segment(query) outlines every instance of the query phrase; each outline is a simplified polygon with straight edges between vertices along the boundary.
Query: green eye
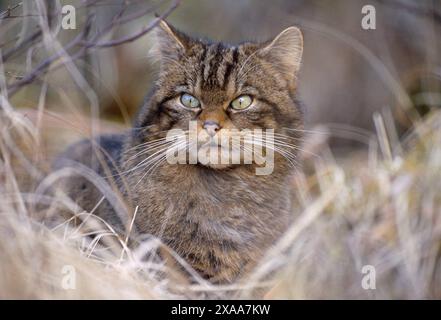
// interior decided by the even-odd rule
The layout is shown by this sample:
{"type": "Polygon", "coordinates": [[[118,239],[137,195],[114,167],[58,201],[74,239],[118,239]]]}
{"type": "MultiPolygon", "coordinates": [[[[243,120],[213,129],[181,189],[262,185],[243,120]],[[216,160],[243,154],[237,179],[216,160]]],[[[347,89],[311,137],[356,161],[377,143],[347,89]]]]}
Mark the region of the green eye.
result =
{"type": "Polygon", "coordinates": [[[231,107],[236,110],[242,110],[249,107],[252,104],[253,100],[249,95],[242,95],[231,102],[231,107]]]}
{"type": "Polygon", "coordinates": [[[200,103],[198,99],[191,95],[186,93],[184,93],[183,95],[182,93],[180,100],[183,105],[188,108],[196,108],[200,106],[200,103]]]}

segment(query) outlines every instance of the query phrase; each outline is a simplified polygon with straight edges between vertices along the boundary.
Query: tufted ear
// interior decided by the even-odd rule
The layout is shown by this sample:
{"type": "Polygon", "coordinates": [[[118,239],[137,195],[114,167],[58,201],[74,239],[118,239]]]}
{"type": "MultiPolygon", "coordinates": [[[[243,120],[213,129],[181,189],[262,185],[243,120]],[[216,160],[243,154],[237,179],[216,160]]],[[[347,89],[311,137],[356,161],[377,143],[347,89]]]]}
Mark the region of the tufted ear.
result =
{"type": "Polygon", "coordinates": [[[288,76],[292,75],[294,80],[295,75],[300,68],[303,49],[303,37],[301,31],[296,27],[290,27],[284,30],[271,41],[263,44],[258,53],[262,57],[272,64],[283,74],[288,76]]]}
{"type": "Polygon", "coordinates": [[[155,57],[162,62],[164,60],[168,58],[175,60],[184,55],[190,46],[190,38],[181,32],[177,30],[172,26],[163,20],[162,19],[156,28],[155,28],[153,44],[150,54],[155,57]]]}

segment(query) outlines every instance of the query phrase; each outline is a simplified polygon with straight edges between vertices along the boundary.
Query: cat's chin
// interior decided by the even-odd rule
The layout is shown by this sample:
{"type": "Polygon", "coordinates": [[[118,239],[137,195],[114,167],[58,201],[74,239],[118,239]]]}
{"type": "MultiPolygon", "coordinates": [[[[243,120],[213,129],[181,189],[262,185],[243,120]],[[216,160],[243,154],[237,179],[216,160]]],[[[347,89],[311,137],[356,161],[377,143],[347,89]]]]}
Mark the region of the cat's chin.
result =
{"type": "Polygon", "coordinates": [[[228,164],[216,164],[208,163],[206,164],[198,163],[199,166],[201,166],[217,170],[223,170],[230,169],[235,166],[237,166],[238,165],[228,164]]]}
{"type": "MultiPolygon", "coordinates": [[[[229,169],[237,166],[239,164],[233,164],[232,158],[233,158],[233,154],[227,151],[223,150],[223,148],[219,146],[215,146],[211,145],[211,146],[204,145],[197,150],[197,154],[193,154],[197,159],[197,165],[202,166],[213,169],[220,170],[229,169]],[[210,158],[210,154],[213,152],[216,152],[212,159],[210,158]]],[[[240,152],[239,155],[234,155],[236,157],[240,157],[240,152]]]]}

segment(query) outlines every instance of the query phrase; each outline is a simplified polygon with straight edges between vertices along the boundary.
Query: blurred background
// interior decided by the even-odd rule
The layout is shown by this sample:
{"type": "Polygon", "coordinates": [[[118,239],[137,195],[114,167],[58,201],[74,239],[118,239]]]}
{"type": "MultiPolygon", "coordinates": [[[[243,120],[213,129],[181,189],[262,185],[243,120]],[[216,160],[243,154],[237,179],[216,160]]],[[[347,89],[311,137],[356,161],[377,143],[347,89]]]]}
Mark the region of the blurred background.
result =
{"type": "MultiPolygon", "coordinates": [[[[234,44],[246,40],[266,40],[290,25],[300,26],[304,34],[305,49],[300,79],[300,96],[307,109],[306,119],[308,127],[324,123],[373,131],[372,116],[375,111],[385,111],[396,120],[399,134],[405,133],[414,117],[424,116],[428,111],[441,106],[441,2],[433,0],[416,1],[408,0],[375,0],[370,1],[352,0],[276,0],[272,1],[246,0],[181,0],[166,19],[176,27],[196,37],[205,37],[234,44]],[[368,4],[376,8],[376,30],[365,30],[361,27],[362,7],[368,4]]],[[[60,115],[77,114],[62,126],[66,131],[84,116],[89,118],[92,110],[89,89],[93,90],[96,107],[95,116],[127,127],[155,79],[156,66],[148,59],[148,51],[151,44],[151,33],[121,45],[89,50],[74,63],[90,88],[86,89],[72,78],[72,73],[62,67],[38,77],[29,85],[21,87],[11,100],[15,106],[32,110],[37,108],[43,83],[47,84],[46,109],[60,115]]],[[[84,30],[88,14],[94,14],[88,34],[89,39],[112,22],[124,6],[123,17],[141,13],[137,18],[115,26],[104,36],[104,40],[115,39],[134,34],[154,20],[154,15],[163,13],[174,4],[170,1],[135,1],[119,0],[97,1],[30,1],[0,0],[2,15],[0,34],[3,54],[18,45],[39,27],[37,6],[39,2],[54,10],[68,3],[76,8],[77,30],[58,29],[53,32],[61,44],[66,44],[84,30]]],[[[7,84],[11,84],[20,79],[51,54],[41,39],[34,43],[32,52],[10,56],[4,65],[7,84]]],[[[332,144],[354,146],[354,141],[333,139],[332,144]]],[[[61,18],[60,14],[54,14],[55,20],[61,18]]]]}

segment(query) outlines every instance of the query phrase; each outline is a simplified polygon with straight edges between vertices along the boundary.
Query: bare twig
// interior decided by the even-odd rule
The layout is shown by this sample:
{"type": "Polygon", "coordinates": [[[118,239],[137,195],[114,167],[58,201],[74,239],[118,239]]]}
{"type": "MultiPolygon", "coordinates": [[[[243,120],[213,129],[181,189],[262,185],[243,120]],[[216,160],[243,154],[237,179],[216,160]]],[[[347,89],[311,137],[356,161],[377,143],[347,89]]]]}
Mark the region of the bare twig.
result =
{"type": "Polygon", "coordinates": [[[100,47],[102,48],[115,46],[126,43],[131,42],[141,37],[150,31],[156,26],[157,26],[160,21],[164,19],[174,11],[179,4],[181,0],[175,0],[168,10],[165,11],[162,15],[158,17],[154,20],[146,27],[140,31],[132,35],[118,39],[105,42],[101,43],[86,43],[86,47],[100,47]]]}
{"type": "MultiPolygon", "coordinates": [[[[2,61],[5,62],[12,57],[21,52],[25,49],[32,45],[41,38],[42,34],[41,30],[39,29],[21,41],[19,44],[8,50],[1,56],[2,61]]],[[[60,8],[59,10],[53,10],[50,12],[43,14],[42,13],[36,14],[30,14],[19,16],[11,16],[11,11],[18,7],[17,4],[15,7],[9,8],[1,13],[0,15],[4,15],[0,19],[9,18],[13,18],[38,17],[45,16],[48,20],[61,14],[60,8]]],[[[94,7],[100,4],[99,0],[90,0],[85,2],[77,9],[83,8],[87,9],[93,6],[94,7]]],[[[1,46],[5,45],[4,42],[1,46]]],[[[22,3],[18,4],[22,5],[22,3]]]]}
{"type": "Polygon", "coordinates": [[[4,61],[4,62],[19,52],[23,49],[31,45],[40,38],[42,34],[41,30],[37,30],[22,41],[19,45],[12,48],[6,51],[4,55],[2,57],[2,61],[4,61]]]}
{"type": "MultiPolygon", "coordinates": [[[[53,64],[67,52],[76,47],[81,47],[78,51],[71,54],[69,58],[73,61],[82,57],[87,53],[89,49],[107,48],[120,45],[134,41],[146,34],[159,24],[159,22],[169,16],[178,6],[181,0],[175,0],[165,12],[158,16],[145,27],[137,33],[118,39],[100,42],[100,40],[108,34],[117,26],[130,22],[147,14],[152,11],[152,8],[148,8],[130,15],[122,16],[127,7],[127,2],[114,17],[111,22],[95,35],[94,35],[90,41],[85,40],[85,35],[91,27],[91,23],[94,19],[90,15],[87,20],[86,25],[80,34],[71,41],[60,51],[45,59],[26,75],[19,80],[13,83],[8,86],[8,92],[11,97],[14,94],[22,87],[33,82],[37,78],[41,76],[47,72],[51,66],[53,71],[61,65],[53,67],[53,64]]],[[[2,56],[4,61],[20,51],[25,47],[29,46],[32,42],[41,37],[41,29],[29,37],[25,39],[19,47],[11,49],[2,56]]],[[[96,4],[96,0],[85,3],[89,5],[96,4]]]]}
{"type": "Polygon", "coordinates": [[[8,7],[7,9],[0,13],[0,19],[8,18],[11,17],[11,12],[22,5],[22,2],[19,3],[11,7],[8,7]]]}
{"type": "Polygon", "coordinates": [[[92,16],[89,16],[86,23],[86,27],[84,28],[82,33],[81,33],[66,45],[63,51],[60,51],[42,61],[42,62],[29,73],[20,80],[15,82],[8,87],[8,92],[11,96],[17,92],[21,87],[30,83],[34,81],[38,77],[45,73],[52,63],[54,62],[62,56],[64,52],[79,44],[87,33],[89,29],[92,20],[92,16]]]}

